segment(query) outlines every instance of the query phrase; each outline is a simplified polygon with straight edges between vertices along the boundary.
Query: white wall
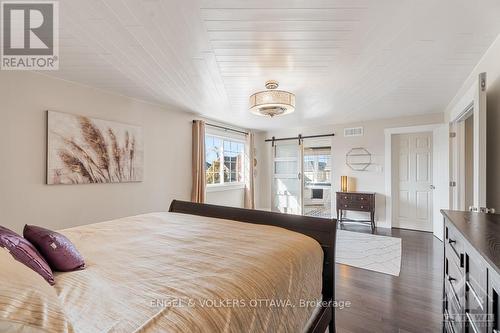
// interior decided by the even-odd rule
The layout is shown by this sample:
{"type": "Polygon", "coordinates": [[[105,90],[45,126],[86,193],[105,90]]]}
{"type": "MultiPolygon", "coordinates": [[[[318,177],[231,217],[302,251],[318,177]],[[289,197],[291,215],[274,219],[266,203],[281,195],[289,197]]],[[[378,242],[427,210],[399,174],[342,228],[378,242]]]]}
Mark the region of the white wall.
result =
{"type": "Polygon", "coordinates": [[[240,188],[235,189],[228,189],[213,191],[208,190],[206,194],[206,203],[211,204],[244,208],[244,189],[240,188]]]}
{"type": "Polygon", "coordinates": [[[167,210],[172,199],[189,199],[191,184],[191,124],[193,115],[123,97],[80,85],[34,73],[0,71],[0,224],[20,232],[25,224],[33,224],[58,229],[147,212],[167,210]],[[53,110],[139,125],[143,127],[144,143],[144,181],[139,183],[71,185],[45,185],[46,145],[45,110],[53,110]]]}
{"type": "Polygon", "coordinates": [[[499,152],[500,134],[500,60],[500,34],[495,41],[483,56],[481,60],[466,80],[446,109],[445,114],[446,121],[450,120],[450,114],[461,98],[474,83],[477,79],[479,74],[483,72],[487,72],[487,207],[495,208],[500,211],[500,173],[497,171],[500,170],[500,156],[499,152]]]}
{"type": "Polygon", "coordinates": [[[256,189],[258,188],[257,207],[267,209],[271,208],[271,144],[263,142],[265,138],[297,136],[297,134],[308,135],[335,133],[332,142],[333,191],[340,191],[340,176],[345,175],[349,176],[350,190],[377,192],[376,201],[376,218],[378,226],[389,226],[386,220],[385,211],[385,178],[384,169],[385,141],[384,128],[400,127],[442,123],[444,119],[443,113],[427,115],[386,119],[356,123],[307,128],[289,129],[258,134],[256,141],[258,164],[256,189]],[[345,163],[345,155],[353,147],[364,147],[372,154],[373,164],[365,171],[352,171],[345,163]],[[364,126],[364,137],[343,137],[343,128],[364,126]]]}

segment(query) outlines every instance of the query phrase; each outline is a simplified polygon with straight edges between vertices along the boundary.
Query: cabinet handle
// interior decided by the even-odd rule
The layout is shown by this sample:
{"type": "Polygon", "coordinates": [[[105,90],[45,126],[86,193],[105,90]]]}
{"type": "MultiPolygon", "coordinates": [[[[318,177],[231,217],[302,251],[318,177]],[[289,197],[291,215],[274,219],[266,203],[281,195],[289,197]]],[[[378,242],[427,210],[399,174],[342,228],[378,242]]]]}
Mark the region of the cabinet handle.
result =
{"type": "Polygon", "coordinates": [[[348,207],[348,205],[344,205],[344,207],[348,207]]]}
{"type": "Polygon", "coordinates": [[[449,238],[448,242],[450,245],[450,246],[452,249],[460,259],[460,267],[463,268],[464,266],[464,257],[463,253],[459,253],[455,247],[454,248],[453,244],[456,244],[456,240],[454,240],[451,238],[449,238]]]}
{"type": "Polygon", "coordinates": [[[359,199],[362,201],[365,199],[362,197],[359,199]]]}
{"type": "Polygon", "coordinates": [[[363,206],[359,207],[362,209],[365,207],[363,206]]]}
{"type": "Polygon", "coordinates": [[[348,197],[346,196],[343,198],[348,199],[348,197]]]}
{"type": "Polygon", "coordinates": [[[457,280],[456,279],[450,276],[449,275],[448,280],[450,283],[454,283],[452,282],[457,280]]]}

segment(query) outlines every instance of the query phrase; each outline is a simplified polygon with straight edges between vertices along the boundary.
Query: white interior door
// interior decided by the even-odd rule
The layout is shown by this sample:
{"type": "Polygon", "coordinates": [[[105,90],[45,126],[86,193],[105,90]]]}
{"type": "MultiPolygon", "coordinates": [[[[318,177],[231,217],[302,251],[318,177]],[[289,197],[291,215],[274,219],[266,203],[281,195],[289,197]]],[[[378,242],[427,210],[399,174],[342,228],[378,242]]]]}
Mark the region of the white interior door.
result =
{"type": "Polygon", "coordinates": [[[432,146],[433,132],[425,132],[423,133],[415,133],[394,135],[393,149],[394,149],[393,155],[395,158],[393,178],[393,184],[396,184],[396,192],[395,227],[409,229],[428,231],[433,231],[433,226],[432,221],[433,213],[432,209],[433,203],[433,190],[434,186],[432,182],[433,170],[433,148],[432,146]]]}
{"type": "Polygon", "coordinates": [[[302,208],[302,146],[296,141],[286,141],[282,142],[276,142],[273,151],[273,176],[272,191],[273,195],[272,202],[272,210],[283,213],[292,214],[302,214],[302,208]]]}

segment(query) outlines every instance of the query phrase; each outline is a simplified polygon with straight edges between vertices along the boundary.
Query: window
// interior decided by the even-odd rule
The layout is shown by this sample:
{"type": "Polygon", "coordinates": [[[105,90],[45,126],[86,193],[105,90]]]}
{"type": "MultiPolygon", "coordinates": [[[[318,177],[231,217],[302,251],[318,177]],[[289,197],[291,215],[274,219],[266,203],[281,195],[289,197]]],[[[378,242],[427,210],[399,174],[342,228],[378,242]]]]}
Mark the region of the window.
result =
{"type": "Polygon", "coordinates": [[[206,166],[206,181],[208,185],[236,184],[244,182],[244,167],[243,167],[245,148],[243,141],[239,141],[231,138],[226,138],[213,135],[205,135],[205,142],[206,166]]]}

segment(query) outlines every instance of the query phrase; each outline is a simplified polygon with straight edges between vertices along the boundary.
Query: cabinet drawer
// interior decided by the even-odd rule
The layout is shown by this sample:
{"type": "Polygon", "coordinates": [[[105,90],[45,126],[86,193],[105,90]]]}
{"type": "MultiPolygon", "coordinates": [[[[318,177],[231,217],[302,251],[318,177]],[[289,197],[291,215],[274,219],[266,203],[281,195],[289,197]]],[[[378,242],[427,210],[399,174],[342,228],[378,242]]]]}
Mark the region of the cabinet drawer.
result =
{"type": "Polygon", "coordinates": [[[466,312],[466,316],[465,318],[466,322],[465,327],[466,327],[466,331],[472,333],[479,333],[486,332],[487,329],[486,322],[483,323],[483,321],[482,316],[474,315],[468,312],[466,312]]]}
{"type": "Polygon", "coordinates": [[[467,311],[467,321],[471,323],[468,324],[469,332],[486,332],[487,328],[487,320],[486,316],[487,310],[487,275],[486,266],[481,257],[472,248],[466,248],[465,253],[465,275],[466,279],[465,286],[465,304],[467,311]]]}
{"type": "Polygon", "coordinates": [[[466,292],[466,315],[467,321],[471,324],[468,324],[469,330],[467,331],[478,333],[487,331],[488,319],[486,309],[486,305],[479,304],[478,299],[468,287],[466,287],[467,291],[466,292]]]}
{"type": "Polygon", "coordinates": [[[452,331],[457,333],[462,332],[463,325],[462,324],[462,312],[457,303],[454,295],[450,294],[446,293],[447,301],[447,308],[445,312],[445,318],[446,320],[452,328],[452,331]]]}
{"type": "Polygon", "coordinates": [[[449,258],[446,258],[446,264],[445,287],[448,295],[451,299],[452,295],[457,304],[456,304],[460,311],[464,308],[464,302],[463,298],[464,292],[464,277],[461,271],[454,260],[450,260],[449,258]]]}
{"type": "Polygon", "coordinates": [[[489,294],[488,300],[489,304],[488,311],[491,314],[489,327],[488,332],[499,333],[500,331],[500,276],[494,272],[490,271],[489,278],[489,290],[488,294],[489,294]]]}
{"type": "Polygon", "coordinates": [[[464,266],[464,245],[465,241],[461,235],[448,221],[445,228],[445,249],[447,258],[449,254],[451,258],[452,256],[456,257],[454,258],[460,268],[464,266]]]}
{"type": "Polygon", "coordinates": [[[360,203],[371,204],[372,200],[372,196],[368,195],[361,194],[357,194],[353,196],[352,195],[352,200],[360,203]]]}
{"type": "Polygon", "coordinates": [[[371,211],[371,206],[369,202],[363,203],[364,202],[353,201],[347,202],[343,200],[340,200],[340,204],[338,208],[341,209],[349,210],[364,211],[371,211]]]}
{"type": "Polygon", "coordinates": [[[461,299],[455,290],[455,289],[448,280],[447,280],[445,285],[448,304],[448,309],[449,315],[454,316],[456,316],[461,315],[462,311],[462,304],[461,299]]]}
{"type": "Polygon", "coordinates": [[[444,321],[445,332],[448,333],[455,333],[455,331],[453,328],[453,319],[451,318],[450,317],[447,310],[445,310],[444,321]]]}
{"type": "Polygon", "coordinates": [[[337,196],[337,199],[340,200],[344,202],[348,202],[353,201],[353,195],[351,194],[340,194],[340,192],[337,196]]]}

